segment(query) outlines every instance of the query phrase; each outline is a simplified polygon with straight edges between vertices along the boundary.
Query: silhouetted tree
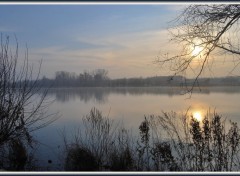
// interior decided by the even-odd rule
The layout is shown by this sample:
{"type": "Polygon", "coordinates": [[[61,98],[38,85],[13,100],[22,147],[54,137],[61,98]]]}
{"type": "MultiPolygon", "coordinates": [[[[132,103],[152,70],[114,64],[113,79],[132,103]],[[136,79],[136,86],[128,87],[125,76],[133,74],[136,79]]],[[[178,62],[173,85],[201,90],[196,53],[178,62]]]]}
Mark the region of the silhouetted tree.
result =
{"type": "Polygon", "coordinates": [[[18,55],[18,43],[14,52],[9,43],[9,36],[5,37],[1,36],[0,55],[0,147],[10,141],[14,139],[25,139],[29,142],[33,141],[30,132],[31,132],[40,128],[44,127],[53,121],[56,118],[50,117],[46,114],[46,104],[45,100],[47,89],[42,89],[37,86],[37,81],[39,77],[40,70],[41,64],[37,71],[37,75],[34,79],[33,72],[33,67],[29,65],[28,60],[28,51],[27,49],[24,57],[22,66],[18,64],[19,60],[18,55]]]}
{"type": "Polygon", "coordinates": [[[108,71],[104,69],[98,69],[94,71],[94,79],[97,80],[105,80],[109,78],[107,76],[108,72],[108,71]]]}
{"type": "Polygon", "coordinates": [[[163,64],[170,63],[170,69],[174,71],[175,75],[184,73],[191,68],[195,74],[195,80],[190,90],[191,91],[196,84],[197,86],[197,81],[206,66],[210,61],[210,57],[216,54],[216,52],[220,52],[221,55],[226,54],[231,55],[235,57],[233,61],[236,61],[234,69],[239,65],[240,47],[239,39],[240,29],[239,31],[240,5],[238,4],[220,4],[214,5],[191,5],[185,8],[184,10],[174,22],[175,27],[171,31],[172,37],[172,41],[176,42],[182,45],[182,50],[179,54],[174,56],[170,56],[167,54],[159,58],[157,62],[163,64]],[[197,60],[200,64],[200,67],[196,69],[192,69],[191,65],[197,58],[202,58],[197,60]]]}

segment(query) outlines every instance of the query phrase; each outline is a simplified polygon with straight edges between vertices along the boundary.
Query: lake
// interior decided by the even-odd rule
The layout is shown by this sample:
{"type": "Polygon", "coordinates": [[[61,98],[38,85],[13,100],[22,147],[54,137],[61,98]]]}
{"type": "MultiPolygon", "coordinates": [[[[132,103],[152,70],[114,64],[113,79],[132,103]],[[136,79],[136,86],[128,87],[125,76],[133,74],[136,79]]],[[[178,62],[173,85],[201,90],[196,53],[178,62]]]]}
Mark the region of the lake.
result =
{"type": "Polygon", "coordinates": [[[50,89],[46,99],[51,100],[55,100],[49,107],[49,113],[54,112],[58,112],[60,116],[58,120],[46,127],[34,132],[34,136],[39,142],[36,155],[41,166],[46,167],[42,170],[52,170],[56,169],[61,170],[62,166],[60,161],[63,159],[63,138],[60,132],[64,129],[67,135],[68,139],[70,139],[74,133],[82,124],[82,118],[90,112],[91,108],[95,107],[103,113],[103,115],[115,120],[122,122],[127,129],[132,129],[133,133],[137,131],[140,124],[144,119],[144,115],[160,115],[162,111],[167,112],[173,111],[179,113],[184,113],[189,107],[191,113],[199,112],[204,116],[208,110],[215,111],[222,116],[239,123],[240,121],[240,87],[214,87],[204,88],[200,91],[194,92],[190,98],[188,94],[183,94],[183,89],[174,87],[145,87],[141,88],[137,87],[138,88],[62,88],[50,89]],[[48,163],[48,159],[52,161],[52,163],[48,163]]]}

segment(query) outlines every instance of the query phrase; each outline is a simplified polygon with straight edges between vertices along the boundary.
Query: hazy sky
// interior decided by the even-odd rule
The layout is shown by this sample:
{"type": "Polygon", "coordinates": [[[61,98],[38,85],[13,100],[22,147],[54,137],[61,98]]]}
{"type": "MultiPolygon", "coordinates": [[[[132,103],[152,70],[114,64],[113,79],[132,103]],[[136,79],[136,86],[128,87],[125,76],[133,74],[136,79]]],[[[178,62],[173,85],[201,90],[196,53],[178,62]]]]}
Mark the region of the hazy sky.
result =
{"type": "MultiPolygon", "coordinates": [[[[174,19],[180,12],[183,6],[175,4],[141,5],[84,5],[82,4],[74,5],[5,5],[0,5],[0,32],[4,35],[9,35],[13,39],[16,34],[21,50],[20,57],[27,43],[29,55],[29,60],[35,64],[42,59],[42,75],[49,77],[54,77],[56,71],[62,70],[66,71],[79,73],[85,70],[90,71],[99,68],[108,69],[110,78],[131,77],[141,77],[169,74],[168,70],[163,70],[153,63],[160,52],[166,48],[169,39],[167,30],[170,21],[174,19]]],[[[174,47],[168,46],[168,51],[175,51],[174,47]]],[[[11,43],[14,45],[14,39],[11,43]]]]}

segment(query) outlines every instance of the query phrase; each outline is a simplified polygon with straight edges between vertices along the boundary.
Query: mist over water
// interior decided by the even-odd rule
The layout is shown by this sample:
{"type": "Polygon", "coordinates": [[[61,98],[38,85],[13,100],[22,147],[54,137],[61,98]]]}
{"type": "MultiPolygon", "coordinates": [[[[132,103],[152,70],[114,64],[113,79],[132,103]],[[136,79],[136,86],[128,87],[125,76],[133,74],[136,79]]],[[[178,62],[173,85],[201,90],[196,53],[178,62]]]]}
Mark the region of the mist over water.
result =
{"type": "Polygon", "coordinates": [[[185,113],[189,107],[191,113],[199,112],[204,116],[209,110],[214,111],[228,119],[240,123],[240,112],[239,108],[240,100],[240,87],[217,87],[203,88],[199,91],[194,92],[190,98],[188,94],[182,95],[183,89],[175,87],[132,87],[128,88],[58,88],[49,90],[47,98],[49,100],[55,100],[49,107],[49,112],[59,112],[61,117],[56,121],[48,126],[35,132],[34,134],[35,138],[40,142],[38,149],[38,154],[40,158],[40,163],[44,166],[59,167],[59,161],[62,155],[58,156],[63,152],[63,139],[61,135],[61,132],[64,128],[70,141],[73,135],[82,124],[82,118],[90,112],[91,108],[95,107],[101,111],[103,115],[122,123],[128,129],[132,130],[133,135],[137,135],[139,125],[144,119],[144,115],[161,115],[162,111],[167,112],[173,111],[179,113],[185,113]],[[52,160],[52,164],[49,166],[48,159],[52,160]]]}

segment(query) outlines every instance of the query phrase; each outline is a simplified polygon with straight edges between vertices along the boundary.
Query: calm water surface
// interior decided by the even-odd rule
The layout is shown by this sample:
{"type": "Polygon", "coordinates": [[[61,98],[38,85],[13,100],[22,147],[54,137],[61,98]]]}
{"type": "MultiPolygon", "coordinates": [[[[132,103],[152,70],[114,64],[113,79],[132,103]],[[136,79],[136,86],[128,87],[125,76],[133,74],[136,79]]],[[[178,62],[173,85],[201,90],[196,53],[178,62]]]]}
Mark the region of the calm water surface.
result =
{"type": "Polygon", "coordinates": [[[63,152],[63,139],[61,135],[61,132],[64,128],[70,138],[77,128],[81,127],[82,117],[88,114],[92,107],[95,107],[99,110],[106,116],[117,121],[122,121],[125,127],[134,131],[137,131],[140,124],[143,120],[145,115],[157,115],[162,113],[162,111],[168,112],[173,111],[180,113],[184,113],[189,108],[192,113],[199,112],[203,115],[210,109],[236,122],[240,123],[240,87],[228,87],[204,88],[199,92],[194,92],[190,99],[188,95],[182,95],[183,91],[181,88],[163,87],[165,88],[71,88],[50,89],[47,99],[56,101],[49,107],[49,112],[59,112],[61,117],[56,121],[50,125],[34,133],[35,137],[39,142],[37,156],[40,160],[41,165],[50,168],[61,168],[59,161],[62,160],[63,152]],[[52,164],[48,164],[48,160],[52,160],[52,164]]]}

